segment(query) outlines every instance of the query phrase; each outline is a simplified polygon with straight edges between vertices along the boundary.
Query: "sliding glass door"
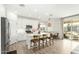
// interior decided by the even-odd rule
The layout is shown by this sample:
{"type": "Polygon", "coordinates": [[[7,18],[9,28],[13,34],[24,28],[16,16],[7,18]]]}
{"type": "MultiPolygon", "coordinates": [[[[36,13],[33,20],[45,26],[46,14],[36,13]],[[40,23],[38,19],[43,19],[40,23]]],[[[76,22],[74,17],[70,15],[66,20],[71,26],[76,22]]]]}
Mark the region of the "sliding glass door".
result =
{"type": "Polygon", "coordinates": [[[70,45],[71,51],[71,52],[75,51],[73,50],[76,49],[76,48],[79,44],[79,15],[76,16],[73,16],[65,18],[64,17],[64,22],[63,26],[64,30],[64,39],[68,40],[72,43],[67,44],[70,45]]]}

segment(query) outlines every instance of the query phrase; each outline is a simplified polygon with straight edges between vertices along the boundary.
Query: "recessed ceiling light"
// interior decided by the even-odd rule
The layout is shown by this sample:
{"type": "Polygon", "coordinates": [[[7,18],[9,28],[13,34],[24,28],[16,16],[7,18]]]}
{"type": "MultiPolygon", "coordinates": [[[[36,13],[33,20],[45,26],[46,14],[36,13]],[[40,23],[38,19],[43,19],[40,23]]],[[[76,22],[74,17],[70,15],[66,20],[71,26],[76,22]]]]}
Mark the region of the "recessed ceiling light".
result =
{"type": "Polygon", "coordinates": [[[24,4],[20,4],[19,6],[24,7],[25,5],[24,4]]]}

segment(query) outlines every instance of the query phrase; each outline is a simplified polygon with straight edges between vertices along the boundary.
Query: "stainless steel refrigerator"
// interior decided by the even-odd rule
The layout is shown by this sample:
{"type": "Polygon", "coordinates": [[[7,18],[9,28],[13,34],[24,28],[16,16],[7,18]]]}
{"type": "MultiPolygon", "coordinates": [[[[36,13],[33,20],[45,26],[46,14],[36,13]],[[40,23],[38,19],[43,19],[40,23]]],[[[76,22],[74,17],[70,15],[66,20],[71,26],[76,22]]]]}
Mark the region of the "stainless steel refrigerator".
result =
{"type": "Polygon", "coordinates": [[[1,17],[1,52],[2,54],[6,54],[7,52],[7,45],[9,45],[9,27],[10,25],[8,19],[5,17],[1,17]]]}

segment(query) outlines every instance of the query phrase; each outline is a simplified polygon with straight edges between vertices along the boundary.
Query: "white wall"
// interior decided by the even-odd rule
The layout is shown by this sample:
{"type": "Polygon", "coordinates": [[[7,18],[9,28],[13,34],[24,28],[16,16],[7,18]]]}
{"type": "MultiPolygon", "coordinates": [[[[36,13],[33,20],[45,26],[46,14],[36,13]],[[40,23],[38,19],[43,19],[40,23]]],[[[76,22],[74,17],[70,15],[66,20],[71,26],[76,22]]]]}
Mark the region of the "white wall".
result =
{"type": "Polygon", "coordinates": [[[37,29],[38,27],[38,22],[40,21],[37,20],[25,18],[19,17],[17,21],[17,31],[16,29],[17,33],[17,40],[26,40],[26,36],[27,38],[25,30],[27,24],[28,25],[32,25],[33,28],[37,29]]]}
{"type": "MultiPolygon", "coordinates": [[[[7,13],[7,17],[10,23],[10,37],[11,43],[13,43],[20,40],[25,40],[26,38],[25,28],[27,24],[28,25],[29,24],[34,26],[34,28],[37,28],[38,24],[39,21],[37,19],[37,21],[33,19],[23,18],[19,17],[18,19],[17,13],[9,11],[7,13]]],[[[60,36],[61,39],[63,36],[63,27],[62,20],[57,18],[58,19],[54,19],[51,21],[53,21],[51,29],[53,32],[58,32],[60,36]]],[[[5,15],[3,12],[2,15],[5,15]]],[[[1,12],[2,12],[2,11],[1,10],[1,12]]]]}
{"type": "Polygon", "coordinates": [[[38,26],[38,21],[33,19],[24,18],[22,17],[18,17],[18,15],[16,13],[8,11],[7,14],[8,19],[10,23],[10,44],[14,43],[14,42],[22,40],[26,40],[26,32],[25,31],[26,25],[31,25],[35,28],[39,27],[38,26]]]}
{"type": "Polygon", "coordinates": [[[17,24],[17,14],[16,14],[13,12],[7,11],[7,17],[10,23],[10,38],[11,42],[16,42],[16,38],[17,36],[16,31],[17,27],[16,22],[17,24]]]}
{"type": "MultiPolygon", "coordinates": [[[[5,9],[3,5],[0,5],[0,17],[6,16],[5,15],[5,9]]],[[[0,54],[1,52],[1,17],[0,19],[0,54]]]]}
{"type": "MultiPolygon", "coordinates": [[[[52,22],[52,28],[51,26],[50,31],[56,32],[59,33],[60,38],[62,39],[63,37],[63,20],[59,18],[55,18],[57,19],[53,19],[52,22]]],[[[29,19],[19,18],[18,21],[20,22],[17,22],[17,28],[20,29],[25,29],[27,23],[27,25],[30,24],[28,25],[33,25],[34,28],[37,28],[38,26],[39,21],[37,20],[29,19]]],[[[17,37],[17,39],[18,39],[18,38],[17,37]]]]}
{"type": "Polygon", "coordinates": [[[52,22],[52,31],[55,32],[59,33],[60,38],[62,39],[63,37],[63,20],[59,18],[55,18],[57,19],[53,19],[52,22]]]}
{"type": "MultiPolygon", "coordinates": [[[[37,28],[38,26],[39,21],[37,20],[25,18],[19,17],[16,15],[18,14],[11,12],[9,10],[7,15],[10,23],[10,38],[11,42],[9,43],[13,43],[20,40],[26,40],[26,36],[25,29],[26,25],[27,25],[30,24],[28,25],[33,25],[34,28],[37,28]]],[[[60,38],[64,37],[63,36],[63,27],[62,20],[58,18],[57,19],[53,19],[52,22],[52,24],[51,31],[59,33],[60,38]]]]}

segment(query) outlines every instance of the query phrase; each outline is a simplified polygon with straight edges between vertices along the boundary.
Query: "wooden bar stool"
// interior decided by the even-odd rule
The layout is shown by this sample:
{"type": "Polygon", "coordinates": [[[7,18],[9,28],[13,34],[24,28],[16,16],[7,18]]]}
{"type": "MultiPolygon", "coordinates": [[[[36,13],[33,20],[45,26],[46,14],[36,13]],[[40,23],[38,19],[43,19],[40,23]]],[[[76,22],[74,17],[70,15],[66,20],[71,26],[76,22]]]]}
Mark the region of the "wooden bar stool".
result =
{"type": "Polygon", "coordinates": [[[33,49],[38,48],[39,39],[40,38],[36,35],[35,34],[30,42],[30,45],[33,49]],[[33,44],[33,45],[32,46],[32,44],[33,44]]]}
{"type": "Polygon", "coordinates": [[[39,42],[40,46],[42,44],[44,49],[44,40],[42,34],[39,38],[40,44],[39,42]],[[42,43],[41,42],[42,40],[42,43]]]}
{"type": "Polygon", "coordinates": [[[50,39],[53,43],[53,35],[54,34],[50,33],[50,39]]]}
{"type": "Polygon", "coordinates": [[[53,36],[53,39],[59,39],[59,33],[55,33],[53,36]]]}
{"type": "MultiPolygon", "coordinates": [[[[42,37],[43,35],[43,43],[47,46],[48,46],[47,43],[47,34],[43,34],[42,37]],[[44,43],[44,41],[45,41],[45,42],[44,43]]],[[[43,47],[44,47],[44,46],[43,45],[43,47]]]]}
{"type": "Polygon", "coordinates": [[[48,41],[50,46],[51,44],[51,37],[48,37],[46,38],[50,40],[48,41]]]}
{"type": "Polygon", "coordinates": [[[53,42],[53,34],[51,32],[47,38],[48,39],[50,40],[48,41],[50,46],[53,42]]]}

